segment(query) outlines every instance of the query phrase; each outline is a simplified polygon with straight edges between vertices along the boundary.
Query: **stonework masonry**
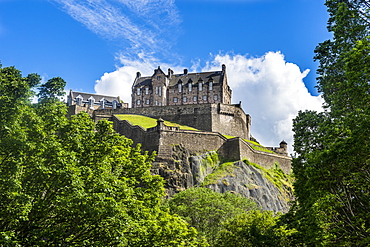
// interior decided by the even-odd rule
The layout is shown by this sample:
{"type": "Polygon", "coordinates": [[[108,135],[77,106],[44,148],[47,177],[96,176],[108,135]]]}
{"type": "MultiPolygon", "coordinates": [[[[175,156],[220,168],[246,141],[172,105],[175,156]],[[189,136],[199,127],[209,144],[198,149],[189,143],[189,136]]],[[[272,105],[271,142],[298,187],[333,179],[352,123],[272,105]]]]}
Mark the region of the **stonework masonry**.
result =
{"type": "Polygon", "coordinates": [[[133,114],[146,116],[158,119],[160,118],[196,128],[197,129],[210,132],[218,132],[222,134],[244,138],[250,140],[250,133],[251,117],[245,113],[240,107],[240,105],[232,105],[208,103],[209,104],[195,104],[189,105],[167,106],[148,107],[138,108],[105,109],[94,111],[93,118],[96,120],[117,114],[133,114]]]}
{"type": "Polygon", "coordinates": [[[173,145],[181,145],[187,149],[192,155],[198,155],[215,149],[223,159],[230,160],[240,160],[247,159],[252,162],[263,166],[266,168],[272,168],[277,162],[285,173],[290,173],[290,157],[277,154],[273,154],[255,150],[245,141],[241,138],[237,137],[229,139],[225,138],[222,134],[215,132],[197,131],[181,130],[177,127],[170,127],[163,124],[165,123],[161,119],[157,121],[157,126],[149,129],[145,129],[139,126],[134,126],[125,120],[121,120],[114,116],[113,118],[114,128],[117,132],[133,140],[137,144],[142,144],[142,149],[151,152],[156,151],[159,158],[172,158],[173,145]]]}
{"type": "Polygon", "coordinates": [[[231,104],[231,90],[227,83],[226,66],[222,65],[222,71],[190,73],[185,69],[183,74],[174,74],[170,68],[166,75],[158,66],[153,75],[144,77],[138,72],[132,87],[132,107],[130,108],[117,97],[77,92],[70,91],[67,104],[69,106],[68,117],[83,111],[87,112],[95,121],[106,119],[113,121],[115,131],[133,140],[135,144],[141,144],[143,150],[151,152],[157,151],[157,160],[173,158],[173,149],[177,145],[195,155],[210,151],[216,151],[223,159],[234,160],[247,159],[252,162],[268,168],[272,167],[275,163],[279,163],[281,168],[286,172],[290,172],[291,159],[288,155],[286,142],[282,141],[279,147],[268,147],[273,153],[255,150],[248,142],[252,139],[250,131],[251,117],[243,111],[241,104],[231,104]],[[158,119],[157,126],[147,129],[132,125],[128,122],[119,120],[115,115],[122,114],[140,115],[158,119]],[[163,119],[195,128],[200,131],[181,130],[176,127],[165,126],[163,119]]]}

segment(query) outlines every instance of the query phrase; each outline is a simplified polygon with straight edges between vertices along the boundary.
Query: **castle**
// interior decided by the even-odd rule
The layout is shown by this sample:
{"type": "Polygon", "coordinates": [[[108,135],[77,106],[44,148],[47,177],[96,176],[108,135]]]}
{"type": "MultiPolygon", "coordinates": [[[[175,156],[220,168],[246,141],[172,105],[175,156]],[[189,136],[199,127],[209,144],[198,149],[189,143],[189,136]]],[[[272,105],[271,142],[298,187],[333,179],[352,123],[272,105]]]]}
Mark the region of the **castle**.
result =
{"type": "Polygon", "coordinates": [[[133,140],[135,144],[140,143],[144,151],[157,151],[157,159],[168,159],[173,156],[174,148],[179,145],[185,149],[191,154],[200,154],[212,150],[217,151],[222,158],[232,160],[240,160],[245,159],[269,168],[278,163],[285,172],[289,173],[291,160],[288,156],[287,143],[283,140],[278,147],[262,147],[252,138],[250,133],[251,117],[243,111],[240,104],[231,104],[231,90],[227,83],[226,66],[222,64],[222,69],[218,71],[195,73],[190,73],[185,69],[183,74],[174,74],[170,68],[166,75],[159,66],[152,75],[144,77],[138,71],[132,86],[132,105],[130,109],[127,103],[121,103],[119,97],[113,97],[75,92],[71,90],[68,96],[69,116],[85,110],[96,121],[104,118],[113,121],[114,129],[119,133],[133,140]],[[122,119],[121,115],[139,115],[157,119],[157,125],[150,128],[144,128],[138,125],[133,125],[129,121],[122,119]],[[184,130],[177,127],[166,126],[164,120],[170,121],[192,127],[192,130],[184,130]]]}

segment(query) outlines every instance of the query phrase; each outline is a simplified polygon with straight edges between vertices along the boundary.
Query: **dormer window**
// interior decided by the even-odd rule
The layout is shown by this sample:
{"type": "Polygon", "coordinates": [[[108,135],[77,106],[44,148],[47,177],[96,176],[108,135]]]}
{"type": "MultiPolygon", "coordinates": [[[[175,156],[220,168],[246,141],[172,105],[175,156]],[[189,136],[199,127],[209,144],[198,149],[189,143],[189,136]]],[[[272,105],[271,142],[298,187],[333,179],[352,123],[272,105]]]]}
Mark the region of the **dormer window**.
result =
{"type": "Polygon", "coordinates": [[[199,82],[199,91],[202,91],[203,87],[203,83],[201,82],[199,82]]]}
{"type": "Polygon", "coordinates": [[[157,77],[158,82],[161,78],[160,76],[157,76],[157,77]]]}
{"type": "Polygon", "coordinates": [[[76,98],[76,104],[80,106],[82,105],[83,97],[80,95],[79,94],[76,98]]]}
{"type": "Polygon", "coordinates": [[[105,103],[106,101],[103,97],[100,101],[100,103],[101,109],[105,109],[105,103]]]}
{"type": "Polygon", "coordinates": [[[213,90],[213,82],[211,80],[209,83],[209,90],[213,90]]]}
{"type": "Polygon", "coordinates": [[[137,88],[137,95],[140,95],[140,88],[137,88]]]}
{"type": "Polygon", "coordinates": [[[190,93],[192,90],[192,83],[190,82],[188,83],[189,91],[190,93]]]}
{"type": "Polygon", "coordinates": [[[91,96],[88,100],[89,107],[93,107],[94,103],[95,103],[95,99],[91,96]]]}
{"type": "Polygon", "coordinates": [[[180,82],[178,85],[178,92],[180,92],[181,94],[182,90],[182,84],[180,82]]]}

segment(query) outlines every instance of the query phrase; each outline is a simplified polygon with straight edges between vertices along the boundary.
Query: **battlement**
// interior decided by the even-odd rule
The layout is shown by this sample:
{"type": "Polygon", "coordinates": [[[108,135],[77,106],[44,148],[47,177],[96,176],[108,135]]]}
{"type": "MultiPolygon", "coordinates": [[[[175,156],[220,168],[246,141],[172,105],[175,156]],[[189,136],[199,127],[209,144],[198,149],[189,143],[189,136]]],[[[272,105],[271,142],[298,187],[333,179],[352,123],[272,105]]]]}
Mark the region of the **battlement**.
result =
{"type": "Polygon", "coordinates": [[[231,98],[231,90],[227,84],[226,67],[224,64],[221,71],[194,73],[190,73],[185,69],[183,74],[174,74],[170,68],[167,75],[158,67],[152,76],[142,77],[139,71],[132,86],[132,107],[128,109],[128,104],[120,102],[119,97],[83,93],[70,91],[68,98],[69,115],[76,114],[81,111],[87,111],[95,121],[103,119],[113,121],[115,131],[133,140],[136,144],[140,143],[143,150],[151,152],[156,151],[158,158],[171,158],[174,145],[181,145],[195,154],[216,150],[223,159],[238,160],[247,159],[252,162],[259,164],[267,168],[272,167],[276,161],[285,172],[289,172],[291,160],[288,156],[287,145],[283,140],[278,147],[272,147],[266,148],[253,143],[250,131],[251,117],[243,111],[240,104],[230,104],[231,98]],[[138,125],[133,126],[130,122],[117,118],[116,114],[123,114],[138,115],[158,119],[157,125],[146,129],[138,125]],[[182,129],[165,125],[163,119],[195,128],[200,131],[182,129]]]}
{"type": "Polygon", "coordinates": [[[270,152],[256,150],[251,143],[240,137],[228,138],[218,132],[214,132],[187,130],[182,130],[177,127],[166,126],[163,119],[158,119],[155,127],[146,129],[137,125],[133,125],[129,122],[125,120],[120,120],[117,116],[113,116],[114,129],[119,133],[133,140],[135,144],[142,144],[142,149],[150,152],[157,151],[157,157],[161,159],[172,158],[173,145],[181,145],[191,153],[196,154],[204,153],[212,150],[217,151],[220,156],[224,159],[233,160],[240,160],[247,159],[254,163],[261,164],[264,168],[269,168],[273,167],[275,163],[279,163],[280,167],[284,172],[289,173],[290,169],[291,158],[270,152]]]}

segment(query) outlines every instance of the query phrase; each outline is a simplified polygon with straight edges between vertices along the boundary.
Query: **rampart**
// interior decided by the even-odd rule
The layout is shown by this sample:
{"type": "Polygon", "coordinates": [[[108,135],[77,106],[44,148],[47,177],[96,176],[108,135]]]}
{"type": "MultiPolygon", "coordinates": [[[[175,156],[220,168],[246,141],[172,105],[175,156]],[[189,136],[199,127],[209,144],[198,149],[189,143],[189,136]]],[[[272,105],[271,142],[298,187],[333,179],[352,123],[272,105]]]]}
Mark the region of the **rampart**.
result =
{"type": "Polygon", "coordinates": [[[133,140],[135,144],[142,143],[142,149],[151,152],[156,151],[159,158],[168,158],[172,157],[173,145],[183,145],[190,153],[197,154],[203,153],[206,151],[216,150],[222,158],[232,160],[241,160],[245,158],[254,163],[260,164],[266,168],[270,168],[277,162],[286,173],[290,173],[290,164],[291,160],[289,157],[276,154],[272,154],[255,150],[245,141],[241,138],[238,137],[230,139],[225,138],[223,135],[217,132],[199,131],[181,130],[177,127],[172,127],[166,126],[162,120],[157,120],[157,126],[147,129],[145,129],[140,126],[133,126],[128,121],[119,119],[115,116],[113,116],[114,129],[119,133],[133,140]]]}
{"type": "Polygon", "coordinates": [[[180,105],[176,106],[158,106],[138,108],[108,109],[94,110],[93,115],[94,120],[98,120],[116,114],[134,114],[146,116],[158,119],[160,118],[196,128],[197,129],[210,132],[218,132],[226,135],[237,136],[250,140],[250,129],[251,119],[249,115],[245,114],[239,105],[228,105],[219,103],[215,104],[210,103],[208,104],[180,105]]]}

